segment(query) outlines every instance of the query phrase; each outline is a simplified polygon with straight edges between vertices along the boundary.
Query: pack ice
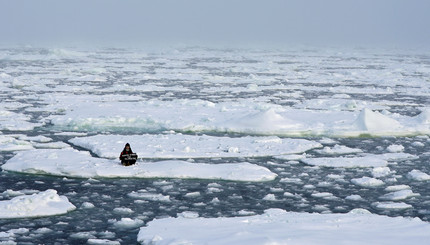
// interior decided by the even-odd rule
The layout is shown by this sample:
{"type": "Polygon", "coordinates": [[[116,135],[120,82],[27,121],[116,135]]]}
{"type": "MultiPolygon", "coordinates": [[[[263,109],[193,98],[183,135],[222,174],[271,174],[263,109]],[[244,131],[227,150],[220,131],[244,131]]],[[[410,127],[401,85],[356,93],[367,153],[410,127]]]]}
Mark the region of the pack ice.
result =
{"type": "Polygon", "coordinates": [[[50,189],[45,191],[29,195],[18,196],[6,201],[0,201],[0,218],[21,218],[36,217],[56,215],[64,214],[77,208],[73,204],[69,202],[67,196],[59,196],[56,190],[50,189]]]}
{"type": "Polygon", "coordinates": [[[46,174],[64,176],[90,178],[124,178],[128,177],[143,178],[180,178],[203,179],[216,179],[236,181],[271,181],[278,176],[265,167],[245,162],[239,163],[212,164],[198,163],[192,163],[184,161],[175,160],[152,162],[143,162],[127,167],[120,165],[119,161],[92,157],[88,152],[84,152],[71,149],[42,149],[38,150],[31,150],[19,153],[2,165],[3,170],[35,174],[46,174]]]}
{"type": "Polygon", "coordinates": [[[430,224],[422,221],[418,218],[391,217],[376,215],[362,209],[356,209],[346,214],[328,214],[288,212],[278,209],[268,209],[261,215],[227,218],[201,218],[193,216],[180,216],[176,218],[155,219],[140,229],[137,239],[139,243],[156,245],[169,244],[233,244],[237,245],[266,244],[317,244],[321,245],[344,244],[377,244],[381,245],[426,244],[430,239],[430,224]]]}

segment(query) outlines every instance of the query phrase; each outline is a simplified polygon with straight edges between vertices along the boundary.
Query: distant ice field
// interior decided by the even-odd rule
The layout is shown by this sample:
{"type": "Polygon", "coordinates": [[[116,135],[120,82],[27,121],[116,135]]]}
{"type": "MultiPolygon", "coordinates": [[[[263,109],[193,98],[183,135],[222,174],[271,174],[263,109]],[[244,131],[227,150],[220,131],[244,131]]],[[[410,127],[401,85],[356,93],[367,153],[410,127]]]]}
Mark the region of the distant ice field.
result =
{"type": "MultiPolygon", "coordinates": [[[[184,225],[184,229],[197,229],[214,222],[235,226],[225,231],[216,231],[221,242],[231,233],[237,234],[235,242],[246,242],[246,232],[237,230],[235,222],[247,220],[248,224],[286,225],[288,221],[317,229],[314,236],[305,239],[327,238],[330,243],[330,231],[342,223],[352,238],[374,224],[376,235],[364,241],[373,241],[394,243],[413,237],[417,244],[423,244],[416,234],[428,228],[430,217],[430,152],[430,54],[417,50],[290,47],[282,49],[231,49],[191,47],[153,49],[111,48],[40,48],[25,46],[0,48],[0,202],[10,210],[15,206],[19,207],[13,218],[0,217],[0,244],[134,244],[150,238],[154,244],[163,244],[156,236],[172,239],[182,238],[179,233],[164,233],[154,228],[157,223],[174,225],[178,222],[184,225]],[[127,168],[119,164],[118,155],[128,141],[140,158],[137,165],[127,168]],[[382,240],[385,230],[394,220],[398,234],[382,240]],[[63,200],[65,209],[57,211],[50,201],[63,200]],[[37,197],[42,206],[41,211],[34,212],[37,197]]],[[[288,237],[282,232],[271,229],[261,235],[270,235],[271,241],[282,241],[288,237]]],[[[214,235],[206,231],[199,232],[199,241],[214,241],[214,235]]],[[[341,236],[342,241],[348,241],[348,236],[341,236]]]]}

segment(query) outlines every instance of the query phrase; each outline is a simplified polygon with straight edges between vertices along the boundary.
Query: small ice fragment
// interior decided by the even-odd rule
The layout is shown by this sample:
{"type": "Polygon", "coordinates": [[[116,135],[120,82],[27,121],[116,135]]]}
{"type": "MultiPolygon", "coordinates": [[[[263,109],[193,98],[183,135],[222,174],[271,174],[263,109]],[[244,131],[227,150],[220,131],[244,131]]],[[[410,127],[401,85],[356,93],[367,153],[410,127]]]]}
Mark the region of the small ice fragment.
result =
{"type": "Polygon", "coordinates": [[[352,183],[359,186],[364,187],[377,187],[385,184],[384,183],[382,180],[381,180],[369,177],[364,177],[360,178],[356,178],[351,180],[352,183]]]}
{"type": "Polygon", "coordinates": [[[391,152],[392,153],[399,152],[403,152],[404,148],[402,145],[398,145],[392,144],[394,145],[391,145],[387,147],[387,151],[391,152]]]}
{"type": "Polygon", "coordinates": [[[425,181],[430,180],[430,175],[427,174],[419,170],[415,170],[410,171],[407,175],[408,178],[413,180],[420,181],[425,181]]]}
{"type": "Polygon", "coordinates": [[[350,195],[345,198],[346,200],[357,201],[363,201],[364,199],[359,195],[350,195]]]}

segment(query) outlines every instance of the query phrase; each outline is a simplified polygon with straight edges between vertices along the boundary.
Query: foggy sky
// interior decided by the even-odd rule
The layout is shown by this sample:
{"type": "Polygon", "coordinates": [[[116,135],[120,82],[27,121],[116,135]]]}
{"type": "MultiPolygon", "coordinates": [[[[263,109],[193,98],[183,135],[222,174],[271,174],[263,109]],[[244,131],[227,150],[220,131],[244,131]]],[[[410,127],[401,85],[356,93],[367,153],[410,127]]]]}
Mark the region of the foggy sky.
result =
{"type": "Polygon", "coordinates": [[[52,0],[0,0],[0,43],[13,44],[66,43],[80,42],[87,43],[154,43],[197,42],[204,43],[229,42],[242,44],[257,43],[374,43],[385,44],[399,43],[410,45],[430,43],[430,1],[422,0],[284,0],[247,0],[160,0],[149,1],[127,0],[118,1],[108,0],[76,0],[72,1],[52,0]]]}

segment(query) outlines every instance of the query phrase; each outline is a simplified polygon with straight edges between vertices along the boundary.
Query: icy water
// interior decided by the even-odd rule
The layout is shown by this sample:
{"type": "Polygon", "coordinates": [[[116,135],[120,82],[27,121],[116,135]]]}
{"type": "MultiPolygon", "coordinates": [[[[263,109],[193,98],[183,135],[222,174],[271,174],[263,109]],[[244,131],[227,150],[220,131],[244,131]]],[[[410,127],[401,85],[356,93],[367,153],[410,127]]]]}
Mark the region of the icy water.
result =
{"type": "MultiPolygon", "coordinates": [[[[239,50],[235,49],[211,49],[196,47],[150,51],[129,49],[45,49],[27,48],[0,48],[1,109],[15,114],[1,114],[2,134],[16,137],[44,135],[54,142],[63,142],[69,145],[69,140],[76,136],[58,135],[63,131],[74,130],[85,135],[121,133],[130,135],[131,131],[116,125],[95,131],[88,127],[64,128],[50,123],[50,116],[61,115],[69,108],[69,101],[51,105],[56,98],[68,97],[76,103],[86,104],[85,99],[135,102],[156,99],[161,101],[192,100],[204,100],[214,103],[259,102],[310,110],[359,110],[364,107],[413,117],[430,104],[430,55],[396,50],[336,49],[239,50]]],[[[410,171],[417,170],[430,174],[430,138],[426,135],[341,138],[309,135],[303,138],[331,147],[335,144],[361,149],[364,153],[381,154],[394,145],[403,145],[402,152],[412,154],[415,158],[389,164],[390,173],[377,178],[384,182],[383,186],[361,187],[350,180],[367,176],[372,178],[372,168],[339,168],[310,166],[295,160],[283,160],[275,157],[187,159],[190,161],[215,164],[229,162],[248,162],[266,167],[279,176],[273,182],[246,182],[182,179],[86,179],[26,174],[1,171],[0,176],[0,200],[9,200],[6,190],[37,190],[56,189],[60,195],[66,195],[77,209],[64,215],[39,218],[0,219],[0,233],[20,228],[28,228],[25,232],[15,232],[13,240],[20,244],[85,244],[89,238],[107,239],[125,244],[135,244],[139,227],[155,218],[170,217],[185,211],[197,212],[201,217],[228,217],[261,213],[268,208],[280,208],[288,211],[330,213],[345,213],[355,208],[364,208],[378,215],[417,217],[430,222],[430,188],[427,181],[418,181],[407,177],[410,171]],[[407,185],[417,195],[397,201],[412,205],[405,209],[380,209],[376,205],[387,192],[385,188],[393,185],[407,185]],[[127,227],[118,222],[122,218],[138,219],[144,223],[134,227],[127,227]],[[154,194],[151,198],[137,198],[127,194],[141,190],[154,194]],[[352,195],[362,196],[360,200],[350,200],[352,195]]],[[[306,158],[339,157],[321,153],[314,149],[306,152],[306,158]]],[[[163,127],[146,127],[138,131],[159,134],[171,129],[163,127]]],[[[204,132],[208,135],[238,137],[254,134],[215,132],[204,132]]],[[[5,150],[1,152],[0,161],[4,164],[17,153],[5,150]]],[[[184,134],[194,135],[202,132],[183,130],[184,134]]],[[[71,145],[75,149],[85,151],[85,149],[71,145]]],[[[44,148],[35,143],[34,148],[44,148]]]]}

